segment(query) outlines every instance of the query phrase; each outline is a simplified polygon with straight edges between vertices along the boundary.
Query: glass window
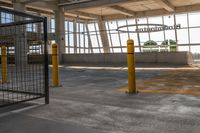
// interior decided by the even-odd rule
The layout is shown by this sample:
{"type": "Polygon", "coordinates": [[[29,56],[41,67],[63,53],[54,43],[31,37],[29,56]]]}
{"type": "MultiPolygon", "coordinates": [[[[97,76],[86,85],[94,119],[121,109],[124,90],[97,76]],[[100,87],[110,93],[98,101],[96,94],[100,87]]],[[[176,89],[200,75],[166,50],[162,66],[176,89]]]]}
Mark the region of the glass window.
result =
{"type": "Polygon", "coordinates": [[[111,21],[106,24],[108,24],[107,29],[111,30],[110,31],[110,33],[117,33],[116,28],[117,30],[117,25],[116,21],[111,21]],[[109,27],[109,28],[108,29],[108,27],[109,27]]]}
{"type": "Polygon", "coordinates": [[[200,32],[200,28],[191,28],[189,29],[190,33],[190,43],[200,43],[200,37],[199,36],[200,32]]]}
{"type": "Polygon", "coordinates": [[[177,32],[177,40],[178,42],[176,43],[181,44],[189,44],[188,35],[188,29],[178,29],[177,32]]]}
{"type": "Polygon", "coordinates": [[[200,46],[190,46],[192,54],[193,53],[200,53],[200,46]]]}
{"type": "Polygon", "coordinates": [[[71,32],[69,35],[69,45],[71,46],[75,46],[73,45],[74,43],[74,36],[71,32]]]}
{"type": "Polygon", "coordinates": [[[162,24],[163,22],[162,21],[162,17],[161,16],[159,17],[152,17],[148,18],[148,23],[155,24],[162,24]]]}
{"type": "MultiPolygon", "coordinates": [[[[129,33],[130,37],[130,39],[133,39],[134,41],[134,45],[137,46],[138,44],[138,38],[137,33],[129,33]]],[[[127,21],[128,25],[132,25],[135,24],[135,19],[128,19],[127,21]]],[[[129,26],[131,27],[128,27],[128,29],[130,32],[136,30],[132,28],[134,27],[129,26]]],[[[127,44],[126,43],[122,43],[122,46],[126,46],[127,44]]],[[[124,50],[123,49],[123,51],[124,51],[124,50]]]]}
{"type": "Polygon", "coordinates": [[[121,51],[122,53],[121,48],[114,48],[114,52],[117,53],[121,53],[121,51]]]}
{"type": "MultiPolygon", "coordinates": [[[[133,39],[134,41],[134,45],[136,46],[140,45],[138,43],[138,38],[137,33],[130,33],[130,39],[133,39]]],[[[126,43],[122,43],[122,46],[126,46],[127,44],[126,43]]]]}
{"type": "Polygon", "coordinates": [[[50,26],[51,24],[50,28],[51,26],[50,30],[51,28],[51,33],[55,33],[55,19],[51,19],[51,23],[50,26]]]}
{"type": "MultiPolygon", "coordinates": [[[[164,18],[164,24],[168,26],[174,26],[174,16],[173,15],[170,15],[162,17],[164,18]]],[[[165,35],[166,39],[169,39],[176,40],[175,37],[175,30],[165,30],[165,35]]]]}
{"type": "Polygon", "coordinates": [[[161,44],[162,41],[164,41],[164,36],[163,31],[159,31],[161,32],[151,32],[150,35],[151,40],[155,41],[159,44],[161,44]]]}
{"type": "Polygon", "coordinates": [[[118,27],[122,26],[126,26],[127,25],[126,20],[119,20],[117,21],[118,23],[118,27]]]}
{"type": "Polygon", "coordinates": [[[128,34],[129,33],[120,33],[120,35],[122,46],[126,46],[127,40],[129,39],[128,34]]]}
{"type": "Polygon", "coordinates": [[[148,33],[139,33],[141,44],[142,44],[147,41],[149,40],[149,36],[148,33]]]}
{"type": "Polygon", "coordinates": [[[147,18],[140,18],[138,19],[137,20],[138,24],[147,24],[147,18]]]}
{"type": "Polygon", "coordinates": [[[176,16],[175,14],[176,20],[176,24],[180,24],[181,26],[181,28],[187,28],[188,26],[187,14],[177,14],[176,16]]]}
{"type": "Polygon", "coordinates": [[[13,22],[14,18],[13,20],[13,15],[8,13],[1,12],[1,23],[8,23],[13,22]]]}
{"type": "Polygon", "coordinates": [[[128,19],[127,21],[128,25],[136,24],[135,23],[135,19],[128,19]]]}
{"type": "Polygon", "coordinates": [[[175,30],[165,30],[165,34],[167,40],[168,39],[176,40],[175,37],[175,30]]]}
{"type": "Polygon", "coordinates": [[[98,41],[96,35],[91,35],[90,38],[91,38],[92,46],[97,48],[98,46],[98,41]]]}
{"type": "Polygon", "coordinates": [[[172,15],[167,15],[169,16],[164,16],[164,24],[168,26],[173,26],[174,24],[174,16],[172,15]]]}
{"type": "Polygon", "coordinates": [[[200,13],[198,12],[194,13],[190,13],[188,14],[189,16],[189,27],[193,27],[200,26],[200,22],[199,24],[200,20],[200,13]]]}
{"type": "Polygon", "coordinates": [[[118,34],[111,34],[111,36],[113,47],[118,46],[120,46],[120,43],[118,34]]]}
{"type": "Polygon", "coordinates": [[[189,46],[178,46],[178,51],[189,51],[189,46]]]}

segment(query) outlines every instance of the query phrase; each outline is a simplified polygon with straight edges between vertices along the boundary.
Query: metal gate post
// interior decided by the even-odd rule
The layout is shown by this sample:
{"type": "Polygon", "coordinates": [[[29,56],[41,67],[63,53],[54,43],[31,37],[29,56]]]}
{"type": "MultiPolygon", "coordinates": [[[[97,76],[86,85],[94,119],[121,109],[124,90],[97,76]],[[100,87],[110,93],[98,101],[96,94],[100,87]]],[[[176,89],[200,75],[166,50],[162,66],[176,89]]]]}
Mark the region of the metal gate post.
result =
{"type": "Polygon", "coordinates": [[[48,32],[47,27],[47,17],[45,17],[44,20],[43,24],[44,30],[43,28],[44,34],[44,66],[45,78],[44,76],[45,80],[44,78],[45,84],[45,104],[49,104],[49,70],[48,61],[48,57],[47,42],[48,39],[47,34],[47,30],[48,32]]]}

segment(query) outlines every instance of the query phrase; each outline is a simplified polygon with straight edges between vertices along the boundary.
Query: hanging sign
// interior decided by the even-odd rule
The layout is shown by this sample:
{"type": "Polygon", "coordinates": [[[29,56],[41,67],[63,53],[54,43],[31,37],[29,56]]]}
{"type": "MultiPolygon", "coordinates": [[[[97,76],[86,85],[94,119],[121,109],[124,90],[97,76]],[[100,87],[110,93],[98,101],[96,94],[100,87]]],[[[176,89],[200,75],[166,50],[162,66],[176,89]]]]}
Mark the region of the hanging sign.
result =
{"type": "Polygon", "coordinates": [[[169,26],[161,24],[136,24],[138,25],[134,24],[132,25],[127,25],[118,27],[117,31],[122,32],[137,33],[153,32],[157,32],[161,31],[168,30],[180,29],[181,27],[181,25],[179,24],[171,26],[169,26]]]}

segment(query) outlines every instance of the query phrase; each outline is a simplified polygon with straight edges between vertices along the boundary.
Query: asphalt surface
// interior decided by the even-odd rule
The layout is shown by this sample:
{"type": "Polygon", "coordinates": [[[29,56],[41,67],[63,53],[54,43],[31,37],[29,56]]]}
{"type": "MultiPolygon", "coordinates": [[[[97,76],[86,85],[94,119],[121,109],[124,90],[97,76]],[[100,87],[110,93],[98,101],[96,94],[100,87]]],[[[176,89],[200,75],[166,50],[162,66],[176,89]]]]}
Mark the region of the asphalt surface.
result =
{"type": "MultiPolygon", "coordinates": [[[[44,99],[35,100],[34,107],[29,109],[14,112],[10,114],[3,115],[6,111],[0,114],[0,133],[54,133],[64,133],[62,132],[71,133],[83,133],[85,132],[90,133],[94,132],[117,133],[199,133],[200,129],[200,95],[190,95],[155,93],[141,93],[130,95],[118,90],[127,85],[127,71],[123,68],[114,69],[100,68],[89,68],[85,67],[81,68],[65,67],[63,66],[60,70],[60,76],[62,87],[58,87],[50,88],[50,105],[41,105],[44,101],[44,99]]],[[[146,70],[139,69],[136,74],[137,78],[137,82],[144,82],[142,81],[153,79],[163,74],[167,74],[171,75],[175,71],[162,69],[154,70],[146,70]]],[[[200,79],[199,75],[200,71],[196,68],[196,80],[200,79]]],[[[174,69],[181,74],[182,70],[174,69]]],[[[187,70],[187,73],[194,72],[191,70],[187,70]]],[[[189,73],[188,77],[184,77],[189,79],[191,75],[189,73]]]]}

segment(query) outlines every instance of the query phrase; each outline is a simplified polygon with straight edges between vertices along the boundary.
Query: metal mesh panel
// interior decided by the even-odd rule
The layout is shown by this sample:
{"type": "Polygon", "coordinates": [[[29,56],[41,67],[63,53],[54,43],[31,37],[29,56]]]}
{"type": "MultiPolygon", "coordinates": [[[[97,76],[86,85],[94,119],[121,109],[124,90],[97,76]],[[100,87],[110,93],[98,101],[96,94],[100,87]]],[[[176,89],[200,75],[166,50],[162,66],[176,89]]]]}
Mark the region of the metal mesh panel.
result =
{"type": "Polygon", "coordinates": [[[30,100],[45,97],[46,104],[48,101],[48,59],[46,45],[47,39],[46,22],[46,18],[39,17],[27,14],[6,9],[0,8],[1,14],[8,14],[9,17],[7,18],[9,21],[1,21],[0,28],[0,44],[1,48],[6,45],[7,72],[6,73],[7,77],[5,82],[3,79],[3,68],[2,61],[3,55],[1,50],[1,55],[0,80],[1,78],[0,85],[0,106],[3,106],[30,100]]]}

